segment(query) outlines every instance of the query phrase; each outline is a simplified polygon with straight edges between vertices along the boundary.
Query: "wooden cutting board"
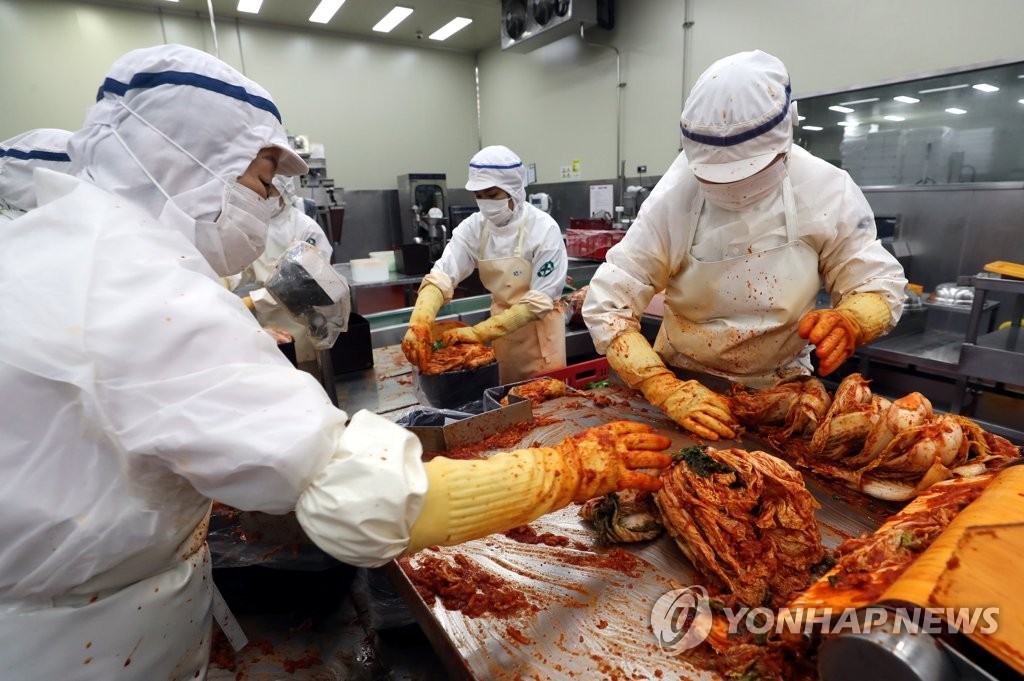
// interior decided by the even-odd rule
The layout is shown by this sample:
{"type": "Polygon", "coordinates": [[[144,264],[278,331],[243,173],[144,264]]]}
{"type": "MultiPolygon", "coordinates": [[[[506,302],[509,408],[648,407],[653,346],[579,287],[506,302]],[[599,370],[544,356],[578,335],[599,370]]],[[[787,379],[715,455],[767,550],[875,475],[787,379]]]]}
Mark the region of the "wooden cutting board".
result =
{"type": "Polygon", "coordinates": [[[938,578],[929,598],[930,605],[941,608],[1000,608],[996,618],[997,629],[990,633],[974,633],[969,637],[1024,675],[1024,619],[1021,614],[1024,603],[1024,594],[1016,577],[1020,559],[1024,552],[1024,523],[985,527],[972,527],[965,531],[946,569],[938,578]]]}
{"type": "Polygon", "coordinates": [[[1015,278],[1024,279],[1024,264],[1001,261],[995,261],[985,265],[983,270],[1015,278]]]}

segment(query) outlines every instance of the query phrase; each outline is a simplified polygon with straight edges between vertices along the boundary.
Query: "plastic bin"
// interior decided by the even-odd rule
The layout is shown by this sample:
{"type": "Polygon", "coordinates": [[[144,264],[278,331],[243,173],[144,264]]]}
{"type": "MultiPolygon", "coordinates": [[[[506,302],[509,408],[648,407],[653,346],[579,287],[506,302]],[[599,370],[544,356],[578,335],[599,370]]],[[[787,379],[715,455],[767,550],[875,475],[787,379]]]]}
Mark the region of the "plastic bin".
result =
{"type": "Polygon", "coordinates": [[[568,366],[564,368],[551,371],[540,374],[536,377],[549,377],[561,379],[571,388],[582,389],[589,383],[606,380],[609,376],[610,368],[606,357],[601,357],[596,359],[568,366]]]}
{"type": "Polygon", "coordinates": [[[359,314],[351,313],[349,318],[348,331],[339,335],[330,351],[335,375],[368,369],[374,366],[372,343],[369,322],[359,314]]]}
{"type": "Polygon", "coordinates": [[[465,370],[451,371],[433,375],[424,375],[414,368],[413,373],[415,395],[420,402],[437,408],[458,409],[482,398],[485,389],[499,384],[499,366],[496,361],[473,370],[465,370]]]}

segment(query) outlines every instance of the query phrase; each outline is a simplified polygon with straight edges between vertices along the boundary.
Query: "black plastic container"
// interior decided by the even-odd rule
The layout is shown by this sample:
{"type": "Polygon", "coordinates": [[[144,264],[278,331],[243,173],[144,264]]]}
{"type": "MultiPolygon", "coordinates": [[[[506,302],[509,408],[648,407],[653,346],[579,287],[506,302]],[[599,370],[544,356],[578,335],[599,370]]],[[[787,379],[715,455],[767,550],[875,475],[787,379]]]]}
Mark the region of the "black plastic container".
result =
{"type": "Polygon", "coordinates": [[[331,351],[332,362],[335,375],[368,369],[374,366],[370,328],[369,321],[357,313],[350,313],[348,331],[339,335],[331,351]]]}
{"type": "Polygon", "coordinates": [[[473,370],[450,371],[434,375],[423,375],[417,370],[413,370],[415,394],[420,402],[438,408],[456,409],[481,399],[484,392],[487,388],[499,385],[499,366],[497,362],[492,363],[473,370]]]}
{"type": "Polygon", "coordinates": [[[396,270],[407,275],[414,275],[425,274],[429,272],[431,267],[430,258],[430,248],[429,244],[407,243],[401,245],[396,252],[396,270]]]}

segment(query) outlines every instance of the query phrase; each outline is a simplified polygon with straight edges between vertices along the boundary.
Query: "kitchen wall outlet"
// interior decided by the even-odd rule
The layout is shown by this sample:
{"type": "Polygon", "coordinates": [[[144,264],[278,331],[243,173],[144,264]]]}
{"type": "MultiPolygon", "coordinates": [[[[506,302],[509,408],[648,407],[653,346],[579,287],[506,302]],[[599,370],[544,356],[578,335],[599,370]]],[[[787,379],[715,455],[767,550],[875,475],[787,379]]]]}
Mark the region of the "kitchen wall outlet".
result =
{"type": "Polygon", "coordinates": [[[569,179],[571,176],[571,166],[567,165],[562,165],[560,168],[560,179],[569,179]]]}

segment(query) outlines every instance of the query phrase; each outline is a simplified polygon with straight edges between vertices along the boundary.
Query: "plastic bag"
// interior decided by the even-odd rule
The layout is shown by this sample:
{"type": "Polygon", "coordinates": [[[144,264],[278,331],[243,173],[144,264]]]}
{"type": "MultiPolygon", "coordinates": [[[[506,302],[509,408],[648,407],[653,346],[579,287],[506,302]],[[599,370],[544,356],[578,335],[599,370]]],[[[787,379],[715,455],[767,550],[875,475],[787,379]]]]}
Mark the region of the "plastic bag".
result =
{"type": "Polygon", "coordinates": [[[265,283],[265,287],[275,300],[287,309],[291,315],[307,326],[309,339],[316,350],[327,350],[333,346],[339,334],[347,331],[351,305],[350,289],[347,281],[337,273],[319,250],[305,242],[296,242],[285,251],[274,264],[274,271],[265,283]]]}

